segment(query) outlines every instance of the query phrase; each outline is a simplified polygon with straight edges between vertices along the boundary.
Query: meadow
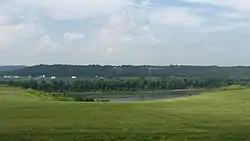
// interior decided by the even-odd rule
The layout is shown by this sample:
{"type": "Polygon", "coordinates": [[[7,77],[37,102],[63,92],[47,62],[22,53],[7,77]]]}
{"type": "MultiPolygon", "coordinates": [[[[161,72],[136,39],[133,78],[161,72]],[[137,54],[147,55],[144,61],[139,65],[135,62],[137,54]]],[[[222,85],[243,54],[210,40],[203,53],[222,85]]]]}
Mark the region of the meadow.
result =
{"type": "Polygon", "coordinates": [[[213,92],[206,92],[200,95],[173,99],[152,101],[140,102],[110,103],[87,103],[68,101],[47,101],[35,95],[30,94],[24,89],[5,86],[0,86],[0,141],[116,141],[120,140],[129,141],[217,141],[229,141],[250,140],[250,89],[224,89],[213,92]]]}

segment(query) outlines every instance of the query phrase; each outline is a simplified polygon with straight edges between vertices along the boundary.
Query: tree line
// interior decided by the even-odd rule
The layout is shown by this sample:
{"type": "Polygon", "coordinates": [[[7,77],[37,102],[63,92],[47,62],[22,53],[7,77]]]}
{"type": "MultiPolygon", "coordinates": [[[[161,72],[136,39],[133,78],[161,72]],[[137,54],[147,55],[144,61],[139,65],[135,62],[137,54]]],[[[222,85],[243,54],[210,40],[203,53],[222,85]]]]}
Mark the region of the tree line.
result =
{"type": "Polygon", "coordinates": [[[84,66],[78,65],[63,65],[57,64],[59,65],[39,65],[33,66],[11,71],[0,72],[0,76],[23,76],[25,77],[30,76],[35,77],[43,75],[49,76],[64,77],[69,77],[74,76],[88,78],[92,78],[97,76],[106,78],[125,77],[167,77],[171,76],[178,77],[199,77],[232,78],[236,79],[241,78],[250,78],[250,67],[239,66],[233,67],[229,67],[207,66],[187,66],[181,65],[159,66],[153,66],[143,65],[139,66],[127,65],[116,66],[108,65],[104,66],[98,65],[88,65],[84,66]]]}
{"type": "Polygon", "coordinates": [[[61,80],[39,80],[33,79],[22,81],[7,81],[1,82],[11,86],[19,86],[24,88],[31,89],[39,90],[49,92],[65,92],[63,93],[72,92],[100,92],[123,91],[144,91],[163,90],[186,89],[200,89],[198,88],[210,89],[237,84],[240,85],[250,85],[250,79],[234,79],[214,78],[182,77],[173,77],[163,78],[165,77],[158,79],[148,79],[144,78],[134,79],[103,79],[81,80],[77,81],[61,80]]]}

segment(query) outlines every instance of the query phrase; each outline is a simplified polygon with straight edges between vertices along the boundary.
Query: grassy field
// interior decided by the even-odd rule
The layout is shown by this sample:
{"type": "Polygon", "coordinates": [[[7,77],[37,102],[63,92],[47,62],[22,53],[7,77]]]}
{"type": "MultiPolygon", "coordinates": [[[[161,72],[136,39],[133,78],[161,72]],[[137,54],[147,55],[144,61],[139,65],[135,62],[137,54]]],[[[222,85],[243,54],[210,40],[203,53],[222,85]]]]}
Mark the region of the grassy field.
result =
{"type": "Polygon", "coordinates": [[[221,91],[211,93],[205,93],[202,95],[177,99],[149,102],[127,103],[86,103],[46,101],[30,94],[27,94],[25,90],[18,88],[13,88],[1,86],[0,89],[0,141],[117,141],[121,140],[132,141],[220,141],[246,141],[250,140],[250,89],[241,90],[221,91]]]}

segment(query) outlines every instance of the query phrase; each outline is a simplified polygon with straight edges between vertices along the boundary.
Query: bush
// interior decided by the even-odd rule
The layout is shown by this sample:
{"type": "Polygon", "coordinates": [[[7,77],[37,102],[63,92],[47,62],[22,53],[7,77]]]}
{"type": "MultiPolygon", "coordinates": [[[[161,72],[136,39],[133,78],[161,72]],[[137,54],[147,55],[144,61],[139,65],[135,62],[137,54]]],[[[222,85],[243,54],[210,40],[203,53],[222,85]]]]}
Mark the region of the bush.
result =
{"type": "Polygon", "coordinates": [[[110,102],[110,100],[106,99],[100,99],[102,100],[99,99],[95,101],[98,102],[110,102]]]}
{"type": "Polygon", "coordinates": [[[79,97],[75,97],[74,100],[75,101],[88,102],[94,102],[96,101],[92,98],[79,97]]]}
{"type": "Polygon", "coordinates": [[[243,90],[249,88],[247,86],[237,85],[231,85],[229,86],[220,88],[221,91],[225,91],[234,90],[243,90]]]}
{"type": "Polygon", "coordinates": [[[74,99],[63,95],[64,94],[50,93],[46,93],[41,91],[30,89],[29,89],[26,91],[30,94],[35,95],[39,97],[44,100],[49,101],[74,101],[74,99]]]}
{"type": "Polygon", "coordinates": [[[57,96],[53,98],[57,101],[74,101],[74,99],[69,97],[61,96],[57,96]]]}

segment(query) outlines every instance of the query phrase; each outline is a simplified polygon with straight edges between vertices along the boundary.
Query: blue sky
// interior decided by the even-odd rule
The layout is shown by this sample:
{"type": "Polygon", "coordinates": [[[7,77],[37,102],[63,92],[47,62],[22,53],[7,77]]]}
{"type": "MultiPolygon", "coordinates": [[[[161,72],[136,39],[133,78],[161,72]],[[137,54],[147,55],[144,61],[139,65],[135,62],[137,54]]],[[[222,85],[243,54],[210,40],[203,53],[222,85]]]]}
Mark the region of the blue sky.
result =
{"type": "Polygon", "coordinates": [[[0,5],[0,65],[15,64],[23,64],[27,65],[42,64],[112,64],[116,65],[123,64],[148,64],[159,65],[180,64],[203,65],[250,65],[250,58],[249,54],[250,50],[250,1],[246,0],[90,0],[1,0],[0,5]]]}

